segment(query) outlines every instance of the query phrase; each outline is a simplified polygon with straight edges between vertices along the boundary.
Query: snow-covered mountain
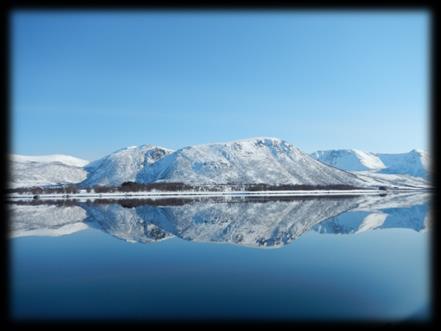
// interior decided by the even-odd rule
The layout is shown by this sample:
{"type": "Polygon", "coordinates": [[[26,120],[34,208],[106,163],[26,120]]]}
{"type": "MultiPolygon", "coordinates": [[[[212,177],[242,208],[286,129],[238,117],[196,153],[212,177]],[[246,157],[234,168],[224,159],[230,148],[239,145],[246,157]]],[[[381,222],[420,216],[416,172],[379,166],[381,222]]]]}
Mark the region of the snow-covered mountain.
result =
{"type": "Polygon", "coordinates": [[[429,155],[426,151],[414,149],[407,153],[393,154],[377,154],[382,161],[385,165],[385,168],[381,170],[382,173],[401,174],[405,174],[413,176],[423,177],[427,177],[430,173],[430,160],[429,155]]]}
{"type": "Polygon", "coordinates": [[[329,166],[317,161],[282,139],[262,137],[264,138],[254,138],[222,143],[189,146],[178,150],[164,157],[158,161],[144,168],[136,180],[145,183],[161,181],[170,182],[181,182],[197,184],[228,183],[256,183],[279,184],[302,184],[319,185],[342,184],[357,186],[364,186],[365,182],[351,173],[329,166]]]}
{"type": "Polygon", "coordinates": [[[87,172],[83,167],[90,162],[72,156],[64,155],[27,156],[23,155],[11,155],[10,160],[10,165],[11,179],[9,184],[10,188],[37,186],[62,184],[77,183],[81,182],[86,178],[87,172]]]}
{"type": "Polygon", "coordinates": [[[118,186],[127,181],[143,183],[162,182],[181,182],[191,184],[253,184],[257,183],[274,184],[301,184],[322,186],[339,184],[363,187],[380,185],[413,188],[428,187],[427,177],[429,162],[428,153],[416,150],[402,154],[376,154],[353,150],[320,151],[309,155],[283,140],[275,138],[259,137],[228,142],[189,146],[175,151],[162,147],[151,145],[134,146],[121,149],[90,163],[74,157],[65,155],[31,156],[11,155],[11,177],[10,188],[76,183],[83,187],[102,185],[118,186]]]}
{"type": "Polygon", "coordinates": [[[429,167],[430,161],[429,154],[421,150],[413,150],[407,153],[391,154],[374,153],[366,152],[354,149],[344,149],[342,150],[334,150],[318,151],[311,154],[312,157],[326,164],[331,165],[349,171],[368,171],[389,174],[401,174],[427,178],[430,171],[429,167]]]}
{"type": "Polygon", "coordinates": [[[111,185],[120,185],[124,182],[129,181],[137,181],[138,174],[145,168],[172,152],[171,150],[161,147],[146,144],[146,145],[128,147],[116,151],[106,156],[87,165],[85,169],[88,173],[87,179],[84,180],[81,184],[82,186],[111,185]]]}
{"type": "Polygon", "coordinates": [[[47,163],[51,163],[56,162],[64,164],[70,166],[79,167],[83,167],[89,163],[89,161],[68,155],[59,154],[31,156],[29,155],[23,155],[13,154],[11,156],[11,160],[17,162],[28,162],[47,163]]]}

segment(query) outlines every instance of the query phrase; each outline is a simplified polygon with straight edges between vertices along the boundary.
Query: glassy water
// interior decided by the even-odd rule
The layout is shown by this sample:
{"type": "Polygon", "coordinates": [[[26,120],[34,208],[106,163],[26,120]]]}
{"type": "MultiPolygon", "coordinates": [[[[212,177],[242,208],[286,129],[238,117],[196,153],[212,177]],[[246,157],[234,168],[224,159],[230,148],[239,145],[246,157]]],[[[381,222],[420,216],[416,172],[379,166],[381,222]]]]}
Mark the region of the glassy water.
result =
{"type": "Polygon", "coordinates": [[[86,319],[124,319],[195,320],[199,319],[332,320],[389,320],[428,319],[430,309],[430,240],[429,194],[400,194],[399,195],[315,198],[162,200],[82,201],[37,201],[10,203],[11,285],[10,292],[12,317],[19,320],[86,319]]]}

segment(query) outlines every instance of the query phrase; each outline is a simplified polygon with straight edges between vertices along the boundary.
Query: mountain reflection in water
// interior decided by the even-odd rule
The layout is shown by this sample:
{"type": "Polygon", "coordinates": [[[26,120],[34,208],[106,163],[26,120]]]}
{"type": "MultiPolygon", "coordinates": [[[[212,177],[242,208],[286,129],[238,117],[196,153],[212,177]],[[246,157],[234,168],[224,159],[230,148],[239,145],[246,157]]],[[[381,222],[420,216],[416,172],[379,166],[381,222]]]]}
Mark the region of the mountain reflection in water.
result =
{"type": "Polygon", "coordinates": [[[10,204],[12,237],[33,236],[53,236],[68,235],[90,227],[97,228],[113,236],[129,242],[151,243],[176,237],[195,242],[206,242],[227,243],[259,248],[270,247],[276,248],[289,244],[311,229],[320,233],[336,233],[347,234],[386,228],[406,228],[418,231],[426,229],[429,223],[428,203],[429,195],[425,193],[380,196],[311,197],[267,198],[231,198],[165,199],[157,200],[143,199],[99,200],[93,201],[19,201],[10,204]]]}

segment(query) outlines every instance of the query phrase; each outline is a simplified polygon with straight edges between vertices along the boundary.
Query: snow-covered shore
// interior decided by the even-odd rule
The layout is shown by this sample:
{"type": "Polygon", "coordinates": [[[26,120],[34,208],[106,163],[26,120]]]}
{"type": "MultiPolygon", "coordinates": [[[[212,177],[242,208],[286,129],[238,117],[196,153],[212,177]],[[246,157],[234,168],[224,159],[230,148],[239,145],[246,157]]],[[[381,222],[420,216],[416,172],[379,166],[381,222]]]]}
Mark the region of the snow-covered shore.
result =
{"type": "MultiPolygon", "coordinates": [[[[160,191],[138,192],[115,192],[103,193],[83,192],[68,194],[38,194],[38,199],[79,199],[83,198],[94,199],[104,198],[108,199],[135,198],[171,198],[194,197],[243,196],[269,196],[314,196],[343,195],[347,196],[356,195],[377,195],[390,193],[411,192],[426,192],[426,189],[400,189],[387,191],[374,189],[356,189],[352,190],[320,190],[262,191],[223,191],[219,192],[207,191],[160,191]]],[[[11,199],[33,199],[35,195],[31,194],[20,194],[14,193],[7,196],[11,199]]]]}

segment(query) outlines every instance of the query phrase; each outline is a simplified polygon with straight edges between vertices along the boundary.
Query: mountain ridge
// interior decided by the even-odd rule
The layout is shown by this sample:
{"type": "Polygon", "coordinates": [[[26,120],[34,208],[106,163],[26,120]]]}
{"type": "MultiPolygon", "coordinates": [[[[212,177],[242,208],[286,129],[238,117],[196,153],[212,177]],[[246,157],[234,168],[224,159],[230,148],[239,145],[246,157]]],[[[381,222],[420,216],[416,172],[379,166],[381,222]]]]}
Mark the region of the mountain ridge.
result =
{"type": "Polygon", "coordinates": [[[222,143],[204,144],[189,146],[179,149],[159,160],[150,166],[145,168],[138,178],[140,182],[145,183],[163,181],[167,182],[180,181],[187,183],[221,184],[232,183],[304,184],[317,185],[340,184],[360,186],[364,182],[352,174],[343,170],[330,167],[318,162],[296,147],[281,139],[270,137],[257,137],[222,143]]]}
{"type": "Polygon", "coordinates": [[[61,154],[42,156],[10,155],[13,176],[12,187],[20,187],[75,183],[81,187],[106,186],[118,186],[127,181],[142,183],[167,182],[181,182],[191,184],[255,184],[253,183],[308,185],[322,186],[340,184],[361,187],[377,185],[393,185],[393,181],[405,185],[418,186],[423,182],[412,175],[420,174],[421,168],[428,169],[429,157],[425,151],[415,149],[408,153],[392,154],[372,153],[354,149],[319,151],[309,154],[305,153],[295,146],[282,139],[271,137],[253,137],[233,141],[186,146],[174,151],[167,148],[150,144],[121,148],[92,162],[61,154]],[[420,158],[421,167],[416,169],[411,168],[417,165],[420,158]]]}

